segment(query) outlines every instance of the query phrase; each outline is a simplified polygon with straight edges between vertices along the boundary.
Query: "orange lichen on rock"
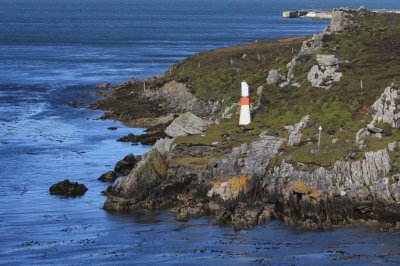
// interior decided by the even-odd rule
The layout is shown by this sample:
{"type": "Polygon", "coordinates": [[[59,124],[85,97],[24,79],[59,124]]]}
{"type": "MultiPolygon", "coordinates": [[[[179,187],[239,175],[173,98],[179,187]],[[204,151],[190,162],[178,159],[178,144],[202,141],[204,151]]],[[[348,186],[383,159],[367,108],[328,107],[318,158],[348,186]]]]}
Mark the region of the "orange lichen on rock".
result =
{"type": "Polygon", "coordinates": [[[230,186],[231,186],[233,190],[237,190],[239,192],[247,192],[252,189],[252,177],[250,176],[237,176],[239,177],[234,177],[230,179],[227,181],[230,186]]]}
{"type": "Polygon", "coordinates": [[[211,197],[217,195],[224,200],[233,200],[238,198],[242,194],[247,193],[253,189],[253,181],[251,176],[240,176],[236,177],[233,177],[224,182],[216,181],[212,181],[211,183],[213,186],[209,192],[208,191],[208,196],[211,197]]]}
{"type": "Polygon", "coordinates": [[[310,193],[310,189],[307,185],[300,181],[294,181],[292,184],[291,189],[293,192],[301,194],[305,194],[305,195],[310,193]]]}

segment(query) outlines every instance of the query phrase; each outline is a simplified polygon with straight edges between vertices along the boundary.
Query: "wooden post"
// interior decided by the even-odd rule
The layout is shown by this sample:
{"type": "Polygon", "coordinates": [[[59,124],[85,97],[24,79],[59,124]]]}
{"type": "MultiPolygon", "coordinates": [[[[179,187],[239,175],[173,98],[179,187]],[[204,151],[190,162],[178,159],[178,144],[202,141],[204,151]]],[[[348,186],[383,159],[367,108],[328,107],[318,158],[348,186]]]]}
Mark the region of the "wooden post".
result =
{"type": "Polygon", "coordinates": [[[322,127],[321,126],[317,129],[319,130],[318,139],[318,152],[320,149],[320,145],[321,137],[322,127]]]}

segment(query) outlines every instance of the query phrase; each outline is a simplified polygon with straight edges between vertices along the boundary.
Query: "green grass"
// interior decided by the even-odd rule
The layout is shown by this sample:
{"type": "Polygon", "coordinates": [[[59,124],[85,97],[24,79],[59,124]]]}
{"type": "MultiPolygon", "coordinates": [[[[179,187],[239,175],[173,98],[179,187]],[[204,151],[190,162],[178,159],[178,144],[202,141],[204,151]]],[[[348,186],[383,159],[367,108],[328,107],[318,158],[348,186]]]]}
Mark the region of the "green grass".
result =
{"type": "MultiPolygon", "coordinates": [[[[237,126],[238,117],[234,116],[229,120],[222,120],[220,124],[211,126],[203,136],[191,136],[176,138],[176,144],[196,144],[209,145],[214,142],[223,147],[232,147],[255,140],[260,132],[268,130],[269,134],[288,138],[288,133],[283,126],[296,123],[305,115],[311,115],[311,122],[303,133],[302,142],[299,147],[284,148],[287,157],[295,161],[317,166],[331,166],[338,160],[343,160],[353,148],[356,132],[372,120],[372,105],[391,82],[400,83],[400,16],[393,14],[380,14],[366,13],[364,17],[356,18],[360,27],[349,31],[325,36],[326,47],[314,54],[300,58],[301,63],[294,68],[295,79],[303,85],[299,88],[292,87],[282,88],[265,84],[269,69],[278,69],[282,75],[287,73],[286,65],[293,57],[292,49],[298,51],[304,39],[285,42],[269,41],[218,49],[192,56],[173,66],[170,76],[169,71],[165,75],[165,81],[173,79],[187,83],[192,92],[201,100],[224,100],[227,106],[240,100],[240,82],[244,79],[249,83],[252,102],[258,86],[264,86],[263,92],[267,102],[264,107],[256,112],[251,126],[253,130],[245,130],[237,126]],[[316,54],[335,54],[343,63],[339,66],[343,75],[341,82],[329,90],[313,88],[307,80],[307,73],[315,63],[316,54]],[[320,125],[323,129],[321,149],[317,154],[310,151],[317,149],[316,136],[320,125]],[[339,141],[333,145],[331,141],[336,137],[339,141]],[[306,139],[310,139],[313,144],[307,145],[306,139]],[[229,135],[230,139],[221,138],[224,135],[229,135]],[[363,80],[363,89],[359,84],[363,80]],[[247,55],[244,59],[243,54],[247,55]]],[[[359,158],[365,151],[381,149],[400,137],[398,130],[393,130],[387,125],[378,124],[384,129],[385,135],[383,139],[367,138],[368,147],[358,153],[359,158]]]]}

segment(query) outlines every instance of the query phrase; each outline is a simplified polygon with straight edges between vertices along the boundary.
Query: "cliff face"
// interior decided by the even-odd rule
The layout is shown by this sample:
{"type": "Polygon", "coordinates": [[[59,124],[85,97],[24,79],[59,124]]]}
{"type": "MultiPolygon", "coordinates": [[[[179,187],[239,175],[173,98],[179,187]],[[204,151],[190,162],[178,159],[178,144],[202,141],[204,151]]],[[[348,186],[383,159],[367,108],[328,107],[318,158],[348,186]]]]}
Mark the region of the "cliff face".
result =
{"type": "Polygon", "coordinates": [[[169,137],[158,141],[154,147],[128,175],[120,178],[108,194],[105,208],[111,210],[128,210],[134,208],[167,208],[177,213],[177,219],[185,219],[191,216],[208,214],[225,223],[231,223],[237,228],[244,228],[273,219],[281,219],[288,223],[298,223],[311,230],[346,224],[369,223],[376,220],[388,227],[400,229],[400,185],[399,118],[400,102],[396,83],[400,78],[400,66],[395,59],[400,57],[400,52],[392,46],[400,42],[400,17],[394,14],[377,14],[362,10],[334,10],[331,26],[322,33],[308,38],[298,38],[220,49],[193,56],[172,67],[159,84],[143,92],[127,86],[121,89],[137,93],[140,99],[157,104],[161,115],[175,120],[166,132],[169,137]],[[251,85],[253,123],[247,127],[238,127],[238,84],[244,77],[251,85]],[[321,125],[323,130],[319,141],[318,129],[321,125]],[[201,131],[196,130],[201,123],[201,131]]]}

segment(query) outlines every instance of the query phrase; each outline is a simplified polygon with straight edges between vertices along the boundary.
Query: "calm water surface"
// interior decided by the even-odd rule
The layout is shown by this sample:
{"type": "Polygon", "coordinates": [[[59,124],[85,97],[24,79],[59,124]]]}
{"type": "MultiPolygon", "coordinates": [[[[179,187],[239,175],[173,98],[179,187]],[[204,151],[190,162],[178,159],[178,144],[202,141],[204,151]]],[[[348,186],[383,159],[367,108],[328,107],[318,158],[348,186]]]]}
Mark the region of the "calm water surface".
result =
{"type": "Polygon", "coordinates": [[[320,32],[328,23],[323,21],[287,20],[281,18],[281,11],[288,9],[311,8],[331,8],[337,6],[400,8],[399,1],[320,1],[208,0],[204,1],[184,0],[0,0],[0,264],[9,265],[32,264],[149,264],[243,264],[308,265],[377,264],[386,263],[395,265],[400,263],[400,235],[361,228],[337,230],[333,232],[307,233],[274,222],[248,231],[236,232],[230,227],[215,226],[207,218],[191,219],[186,226],[176,221],[171,214],[160,212],[138,212],[131,215],[113,215],[102,210],[104,197],[99,194],[107,185],[96,180],[99,175],[113,168],[114,163],[128,153],[141,154],[149,150],[148,146],[134,146],[114,140],[129,133],[140,134],[144,129],[126,128],[117,122],[97,120],[102,113],[85,109],[85,103],[94,102],[94,85],[101,82],[118,83],[133,77],[141,78],[164,73],[172,63],[199,51],[258,40],[298,36],[320,32]],[[90,190],[82,197],[73,199],[50,196],[48,190],[50,185],[66,178],[85,183],[90,190]],[[74,99],[80,103],[77,108],[69,108],[66,103],[74,99]],[[116,131],[106,130],[111,126],[118,126],[116,131]]]}

